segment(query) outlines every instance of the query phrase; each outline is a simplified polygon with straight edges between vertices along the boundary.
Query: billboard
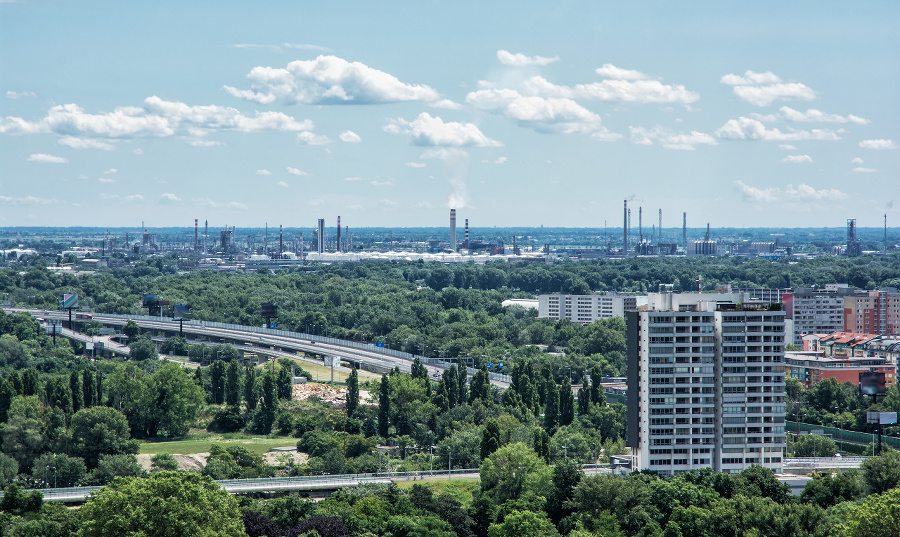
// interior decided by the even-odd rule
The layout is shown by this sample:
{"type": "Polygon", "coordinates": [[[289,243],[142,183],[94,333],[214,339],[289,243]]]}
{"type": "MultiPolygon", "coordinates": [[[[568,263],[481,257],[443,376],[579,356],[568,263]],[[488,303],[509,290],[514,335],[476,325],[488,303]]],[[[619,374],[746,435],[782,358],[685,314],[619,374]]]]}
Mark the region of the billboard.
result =
{"type": "Polygon", "coordinates": [[[158,297],[154,294],[143,294],[143,307],[159,307],[159,301],[158,297]]]}
{"type": "Polygon", "coordinates": [[[884,425],[897,423],[897,412],[887,412],[869,411],[867,414],[867,423],[874,424],[880,424],[884,425]]]}
{"type": "Polygon", "coordinates": [[[173,307],[173,320],[186,320],[190,318],[190,307],[187,305],[177,305],[173,307]]]}
{"type": "Polygon", "coordinates": [[[272,302],[270,303],[261,303],[261,316],[265,318],[273,317],[277,317],[277,303],[272,302]]]}
{"type": "Polygon", "coordinates": [[[859,377],[860,395],[878,395],[883,394],[887,391],[886,384],[886,376],[884,372],[868,372],[860,372],[859,377]]]}
{"type": "Polygon", "coordinates": [[[63,298],[60,302],[60,307],[65,308],[76,308],[78,305],[78,294],[64,294],[63,298]]]}

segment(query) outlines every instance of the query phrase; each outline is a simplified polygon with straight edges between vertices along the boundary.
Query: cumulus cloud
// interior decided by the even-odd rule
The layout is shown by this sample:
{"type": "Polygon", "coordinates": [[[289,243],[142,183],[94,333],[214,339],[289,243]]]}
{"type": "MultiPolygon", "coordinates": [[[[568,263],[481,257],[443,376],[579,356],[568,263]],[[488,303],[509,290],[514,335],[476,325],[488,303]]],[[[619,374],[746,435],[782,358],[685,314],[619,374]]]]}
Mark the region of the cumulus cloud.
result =
{"type": "Polygon", "coordinates": [[[114,174],[118,173],[118,170],[115,168],[111,168],[103,172],[103,174],[114,174]]]}
{"type": "Polygon", "coordinates": [[[176,101],[167,101],[155,96],[146,98],[142,107],[120,107],[111,112],[102,114],[89,114],[76,104],[66,104],[52,107],[44,118],[33,122],[16,117],[0,118],[0,133],[13,134],[28,134],[51,133],[66,137],[127,139],[145,137],[158,138],[179,135],[200,138],[211,132],[232,131],[249,133],[270,130],[295,132],[312,130],[313,125],[309,120],[299,121],[281,112],[256,112],[254,116],[248,116],[233,108],[214,105],[204,106],[192,106],[176,101]]]}
{"type": "Polygon", "coordinates": [[[110,151],[117,149],[114,145],[97,139],[89,138],[80,138],[68,136],[58,139],[58,144],[64,146],[77,149],[96,149],[110,151]]]}
{"type": "Polygon", "coordinates": [[[790,155],[783,158],[778,161],[781,163],[793,164],[806,163],[812,163],[813,159],[808,155],[790,155]]]}
{"type": "Polygon", "coordinates": [[[58,203],[58,200],[54,199],[40,198],[30,195],[22,197],[13,197],[0,195],[0,202],[8,204],[20,206],[29,205],[45,205],[58,203]]]}
{"type": "Polygon", "coordinates": [[[508,162],[508,161],[507,157],[503,156],[499,157],[494,161],[494,164],[504,164],[508,162]]]}
{"type": "Polygon", "coordinates": [[[824,129],[801,130],[791,129],[787,132],[783,132],[775,128],[769,129],[759,120],[743,117],[727,121],[725,125],[715,131],[716,136],[724,139],[747,140],[783,141],[816,140],[836,141],[841,139],[838,135],[842,130],[835,131],[824,129]]]}
{"type": "Polygon", "coordinates": [[[172,193],[162,193],[159,198],[158,202],[162,204],[174,203],[182,201],[178,196],[172,193]]]}
{"type": "Polygon", "coordinates": [[[394,207],[398,207],[399,205],[400,204],[392,200],[387,199],[383,199],[378,202],[381,206],[393,208],[394,207]]]}
{"type": "Polygon", "coordinates": [[[855,164],[859,165],[863,164],[864,160],[858,157],[856,157],[851,160],[852,165],[853,164],[855,164]]]}
{"type": "Polygon", "coordinates": [[[354,176],[352,177],[346,177],[345,176],[344,181],[353,182],[362,181],[362,177],[354,176]]]}
{"type": "Polygon", "coordinates": [[[499,50],[497,53],[497,57],[500,62],[505,65],[518,67],[529,66],[545,66],[560,60],[559,56],[551,57],[529,56],[519,53],[514,54],[504,50],[499,50]]]}
{"type": "Polygon", "coordinates": [[[100,183],[112,183],[116,182],[116,180],[112,178],[103,177],[98,179],[100,183]]]}
{"type": "Polygon", "coordinates": [[[786,188],[771,187],[767,188],[758,188],[747,185],[739,180],[733,182],[738,188],[743,198],[747,201],[758,203],[786,203],[797,202],[804,203],[820,201],[838,201],[846,198],[847,194],[835,189],[824,189],[818,190],[807,184],[794,185],[788,184],[786,188]]]}
{"type": "Polygon", "coordinates": [[[42,153],[39,153],[30,155],[27,159],[29,162],[50,163],[67,163],[68,161],[66,158],[42,153]]]}
{"type": "Polygon", "coordinates": [[[25,91],[19,92],[8,90],[6,93],[6,97],[10,99],[18,99],[26,97],[31,97],[33,98],[38,96],[34,92],[30,91],[25,91]]]}
{"type": "Polygon", "coordinates": [[[287,167],[286,170],[289,173],[293,175],[302,176],[307,176],[310,174],[308,173],[300,170],[294,167],[287,167]]]}
{"type": "Polygon", "coordinates": [[[785,83],[778,76],[771,72],[759,73],[749,70],[742,76],[731,74],[724,75],[720,80],[721,83],[733,86],[733,92],[736,97],[749,103],[760,107],[769,105],[776,100],[799,100],[810,101],[816,99],[816,93],[810,88],[801,83],[785,83]]]}
{"type": "Polygon", "coordinates": [[[208,140],[204,139],[187,139],[186,142],[190,145],[194,147],[211,147],[225,145],[224,143],[217,141],[208,140]]]}
{"type": "Polygon", "coordinates": [[[526,96],[513,89],[483,89],[467,94],[466,102],[476,108],[496,113],[515,121],[521,126],[545,133],[584,133],[605,132],[600,116],[588,110],[569,98],[561,97],[526,96]]]}
{"type": "Polygon", "coordinates": [[[255,171],[256,175],[262,175],[266,176],[271,175],[271,172],[265,169],[259,169],[255,171]]]}
{"type": "Polygon", "coordinates": [[[276,183],[279,186],[284,188],[288,188],[289,186],[288,182],[280,181],[276,183]]]}
{"type": "Polygon", "coordinates": [[[401,82],[396,77],[358,62],[349,62],[341,58],[330,56],[320,56],[314,60],[300,60],[289,63],[285,69],[260,66],[253,68],[247,76],[251,83],[251,89],[242,90],[229,86],[223,88],[232,96],[263,104],[269,104],[280,101],[286,104],[372,104],[412,101],[434,102],[439,100],[439,94],[433,89],[425,85],[412,85],[401,82]]]}
{"type": "Polygon", "coordinates": [[[133,150],[133,154],[138,155],[143,155],[143,150],[139,148],[133,150]]]}
{"type": "Polygon", "coordinates": [[[406,134],[411,136],[414,144],[422,146],[475,146],[490,147],[503,145],[498,142],[487,137],[472,123],[445,122],[438,116],[433,117],[424,111],[414,121],[408,121],[401,118],[397,118],[383,128],[386,132],[394,134],[406,134]]]}
{"type": "Polygon", "coordinates": [[[852,123],[862,125],[870,124],[870,120],[850,114],[843,116],[836,114],[831,114],[820,111],[816,109],[808,109],[804,112],[784,106],[779,109],[779,114],[760,115],[762,114],[751,114],[753,117],[762,121],[780,121],[805,122],[842,123],[852,123]]]}
{"type": "Polygon", "coordinates": [[[636,70],[631,70],[620,68],[612,64],[604,64],[602,67],[595,69],[596,74],[603,78],[609,79],[626,80],[641,80],[649,78],[646,74],[636,70]]]}
{"type": "Polygon", "coordinates": [[[330,142],[329,138],[323,135],[317,135],[309,131],[297,133],[297,139],[298,143],[302,144],[311,145],[324,145],[330,142]]]}
{"type": "Polygon", "coordinates": [[[854,173],[875,173],[879,171],[878,169],[862,167],[856,167],[851,170],[853,174],[854,173]]]}
{"type": "Polygon", "coordinates": [[[688,104],[699,100],[699,94],[686,89],[684,85],[673,85],[650,79],[642,73],[617,68],[608,64],[604,68],[598,69],[598,73],[607,73],[631,78],[612,78],[588,84],[579,84],[571,87],[554,84],[539,76],[531,77],[524,85],[526,94],[550,97],[593,99],[602,101],[640,104],[653,103],[675,103],[688,104]],[[642,78],[635,78],[638,74],[642,78]]]}
{"type": "Polygon", "coordinates": [[[371,185],[376,186],[393,186],[393,183],[390,181],[373,181],[375,180],[371,181],[371,185]]]}
{"type": "Polygon", "coordinates": [[[629,142],[640,145],[652,145],[656,142],[660,143],[664,148],[678,150],[694,150],[696,145],[717,145],[717,141],[712,136],[708,134],[696,131],[692,131],[689,133],[681,133],[675,132],[665,127],[657,126],[652,128],[638,127],[629,127],[629,142]]]}
{"type": "Polygon", "coordinates": [[[344,142],[349,143],[356,143],[361,142],[361,137],[353,131],[348,131],[343,132],[339,135],[339,139],[344,142]]]}
{"type": "Polygon", "coordinates": [[[464,107],[460,104],[448,99],[442,99],[435,102],[430,105],[431,107],[436,108],[454,110],[460,110],[464,107]]]}
{"type": "Polygon", "coordinates": [[[864,140],[858,143],[860,148],[877,149],[896,149],[898,146],[890,139],[872,139],[868,140],[864,140]]]}
{"type": "Polygon", "coordinates": [[[142,200],[145,198],[141,195],[137,194],[122,196],[118,194],[100,193],[100,198],[104,200],[111,201],[133,202],[142,200]]]}
{"type": "Polygon", "coordinates": [[[780,144],[778,147],[783,150],[797,150],[797,147],[791,144],[780,144]]]}
{"type": "Polygon", "coordinates": [[[424,163],[414,162],[408,162],[404,164],[408,167],[415,168],[424,168],[428,165],[424,163]]]}

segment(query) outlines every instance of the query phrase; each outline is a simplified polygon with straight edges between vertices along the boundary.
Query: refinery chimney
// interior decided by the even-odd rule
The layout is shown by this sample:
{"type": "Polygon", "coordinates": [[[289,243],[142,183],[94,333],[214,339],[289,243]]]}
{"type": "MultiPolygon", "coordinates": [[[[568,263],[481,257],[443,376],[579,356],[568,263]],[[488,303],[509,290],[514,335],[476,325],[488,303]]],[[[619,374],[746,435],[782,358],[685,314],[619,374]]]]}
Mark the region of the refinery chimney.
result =
{"type": "Polygon", "coordinates": [[[341,246],[341,227],[340,216],[338,216],[337,219],[337,227],[336,246],[336,250],[339,254],[342,251],[341,246]]]}
{"type": "Polygon", "coordinates": [[[469,243],[469,222],[467,218],[465,220],[465,236],[464,249],[468,251],[470,248],[469,243]]]}
{"type": "Polygon", "coordinates": [[[456,242],[457,237],[456,232],[456,210],[451,208],[450,213],[450,232],[449,249],[454,252],[456,252],[457,246],[456,242]]]}
{"type": "Polygon", "coordinates": [[[317,253],[322,254],[324,253],[324,225],[325,219],[318,219],[317,240],[317,253]]]}
{"type": "Polygon", "coordinates": [[[686,217],[686,212],[684,212],[683,215],[683,245],[685,253],[686,255],[688,252],[687,244],[686,217]]]}
{"type": "Polygon", "coordinates": [[[627,200],[624,200],[623,219],[623,255],[627,255],[628,245],[628,213],[627,200]]]}

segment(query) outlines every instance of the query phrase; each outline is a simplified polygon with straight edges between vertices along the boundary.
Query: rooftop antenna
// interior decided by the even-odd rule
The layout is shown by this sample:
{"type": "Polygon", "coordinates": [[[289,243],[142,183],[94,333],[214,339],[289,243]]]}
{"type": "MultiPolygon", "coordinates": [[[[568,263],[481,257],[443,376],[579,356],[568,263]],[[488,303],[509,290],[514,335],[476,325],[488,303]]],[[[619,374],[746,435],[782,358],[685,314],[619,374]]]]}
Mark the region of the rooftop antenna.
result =
{"type": "Polygon", "coordinates": [[[705,241],[710,241],[710,225],[708,221],[707,226],[707,228],[705,237],[705,241]]]}

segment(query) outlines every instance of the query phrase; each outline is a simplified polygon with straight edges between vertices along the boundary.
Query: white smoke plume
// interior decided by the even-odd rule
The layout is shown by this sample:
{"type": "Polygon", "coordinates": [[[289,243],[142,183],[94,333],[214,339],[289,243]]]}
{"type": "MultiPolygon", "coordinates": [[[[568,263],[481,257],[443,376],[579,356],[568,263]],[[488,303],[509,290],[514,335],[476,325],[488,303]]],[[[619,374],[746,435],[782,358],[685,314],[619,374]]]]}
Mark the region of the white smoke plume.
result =
{"type": "Polygon", "coordinates": [[[469,201],[465,180],[466,171],[469,159],[469,155],[464,151],[452,148],[442,148],[425,151],[421,156],[422,159],[437,159],[442,161],[449,175],[450,191],[447,197],[447,207],[453,209],[471,208],[469,201]]]}

